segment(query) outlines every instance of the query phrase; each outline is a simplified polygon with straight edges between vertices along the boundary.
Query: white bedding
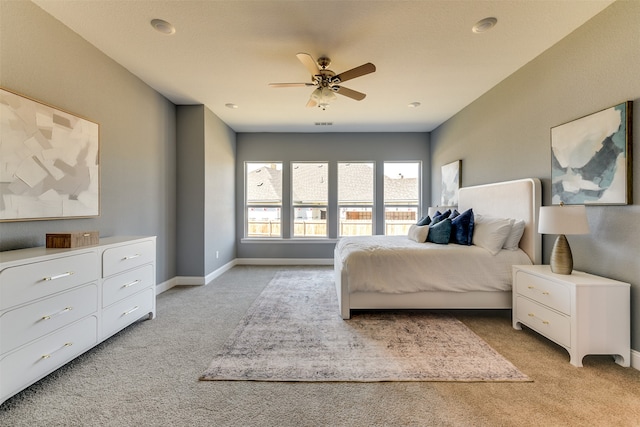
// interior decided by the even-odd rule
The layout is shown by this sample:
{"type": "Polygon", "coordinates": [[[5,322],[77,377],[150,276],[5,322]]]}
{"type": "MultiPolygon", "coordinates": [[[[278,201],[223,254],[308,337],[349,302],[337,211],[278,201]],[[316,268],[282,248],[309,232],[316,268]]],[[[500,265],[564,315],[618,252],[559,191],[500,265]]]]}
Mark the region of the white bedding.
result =
{"type": "Polygon", "coordinates": [[[468,246],[454,244],[442,245],[431,243],[418,243],[410,240],[405,236],[377,236],[342,237],[336,247],[336,253],[342,264],[342,268],[349,276],[349,292],[362,292],[403,293],[426,291],[452,291],[456,292],[477,291],[511,291],[512,264],[531,264],[531,260],[523,250],[502,250],[494,256],[485,249],[474,245],[468,246]]]}

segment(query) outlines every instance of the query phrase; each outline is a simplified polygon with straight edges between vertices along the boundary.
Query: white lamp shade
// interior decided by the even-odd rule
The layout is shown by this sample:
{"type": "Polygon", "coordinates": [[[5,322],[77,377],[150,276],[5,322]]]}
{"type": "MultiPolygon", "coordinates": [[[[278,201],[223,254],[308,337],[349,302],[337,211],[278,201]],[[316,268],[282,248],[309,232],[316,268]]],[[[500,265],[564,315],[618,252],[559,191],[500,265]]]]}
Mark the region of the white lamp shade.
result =
{"type": "Polygon", "coordinates": [[[586,210],[584,205],[561,205],[559,206],[544,206],[540,208],[539,215],[539,224],[538,231],[543,234],[562,234],[566,235],[577,234],[589,234],[589,227],[587,219],[586,210]]]}

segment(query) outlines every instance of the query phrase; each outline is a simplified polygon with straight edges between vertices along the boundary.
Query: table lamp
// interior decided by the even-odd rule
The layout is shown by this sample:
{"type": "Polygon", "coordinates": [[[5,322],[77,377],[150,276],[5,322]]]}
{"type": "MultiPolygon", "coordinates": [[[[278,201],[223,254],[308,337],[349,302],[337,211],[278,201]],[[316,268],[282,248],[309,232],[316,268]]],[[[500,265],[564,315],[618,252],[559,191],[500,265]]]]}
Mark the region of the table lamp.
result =
{"type": "Polygon", "coordinates": [[[539,215],[539,226],[538,231],[542,234],[557,234],[558,236],[554,244],[551,255],[550,263],[552,272],[559,274],[571,274],[573,267],[573,262],[571,250],[567,240],[566,235],[575,234],[589,234],[589,226],[587,220],[585,205],[573,205],[569,206],[562,204],[558,206],[544,206],[540,208],[539,215]]]}

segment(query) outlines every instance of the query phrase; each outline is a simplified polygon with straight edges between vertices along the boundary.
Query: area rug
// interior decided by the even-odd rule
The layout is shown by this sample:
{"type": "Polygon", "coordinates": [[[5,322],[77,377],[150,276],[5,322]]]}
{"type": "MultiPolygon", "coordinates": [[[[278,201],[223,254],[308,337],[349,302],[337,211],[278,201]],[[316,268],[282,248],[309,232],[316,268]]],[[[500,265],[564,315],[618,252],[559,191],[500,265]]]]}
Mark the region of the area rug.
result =
{"type": "Polygon", "coordinates": [[[301,268],[278,272],[252,305],[243,319],[202,375],[199,380],[310,381],[380,382],[386,381],[530,381],[527,377],[461,322],[446,313],[423,311],[387,311],[355,312],[350,320],[343,320],[339,315],[332,271],[327,269],[301,268]]]}

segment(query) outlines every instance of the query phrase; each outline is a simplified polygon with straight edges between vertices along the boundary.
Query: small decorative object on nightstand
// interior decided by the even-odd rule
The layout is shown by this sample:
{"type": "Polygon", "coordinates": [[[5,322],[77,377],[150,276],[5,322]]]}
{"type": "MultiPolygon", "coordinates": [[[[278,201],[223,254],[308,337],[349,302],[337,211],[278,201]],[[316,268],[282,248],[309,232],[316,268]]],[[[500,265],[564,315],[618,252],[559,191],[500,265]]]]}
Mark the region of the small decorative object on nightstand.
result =
{"type": "Polygon", "coordinates": [[[580,205],[566,206],[562,203],[558,206],[551,206],[541,207],[539,213],[539,232],[543,234],[557,234],[558,236],[553,247],[551,257],[550,264],[552,272],[559,274],[571,274],[573,267],[573,262],[571,250],[565,235],[570,234],[589,234],[589,228],[586,215],[585,205],[580,205]]]}
{"type": "Polygon", "coordinates": [[[616,363],[626,367],[630,366],[630,284],[575,271],[570,276],[553,273],[548,265],[515,265],[513,269],[513,328],[520,329],[525,325],[565,348],[570,353],[570,364],[581,368],[583,357],[588,354],[613,355],[616,363]]]}

